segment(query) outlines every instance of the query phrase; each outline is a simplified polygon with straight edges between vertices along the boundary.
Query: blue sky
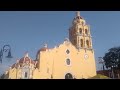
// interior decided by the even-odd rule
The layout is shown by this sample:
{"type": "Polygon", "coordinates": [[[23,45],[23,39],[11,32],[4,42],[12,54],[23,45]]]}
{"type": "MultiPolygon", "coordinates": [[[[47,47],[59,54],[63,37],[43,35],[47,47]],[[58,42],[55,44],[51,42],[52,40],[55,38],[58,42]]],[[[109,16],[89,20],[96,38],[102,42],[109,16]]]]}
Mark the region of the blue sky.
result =
{"type": "MultiPolygon", "coordinates": [[[[7,61],[7,59],[3,58],[3,63],[0,67],[1,72],[5,67],[9,66],[17,60],[24,56],[24,55],[27,51],[29,52],[29,56],[33,59],[35,59],[36,54],[39,49],[45,44],[43,43],[47,43],[50,48],[60,44],[63,42],[66,37],[68,37],[68,30],[72,23],[72,21],[75,16],[75,11],[0,11],[0,47],[1,49],[3,45],[8,44],[10,45],[12,49],[12,53],[14,57],[11,61],[7,61]]],[[[120,12],[118,11],[81,11],[81,15],[91,27],[91,31],[93,43],[93,47],[95,51],[95,57],[97,62],[98,58],[98,57],[102,56],[106,53],[109,48],[120,45],[120,37],[119,39],[120,33],[120,12]]],[[[100,69],[100,65],[97,64],[97,69],[100,69]]]]}

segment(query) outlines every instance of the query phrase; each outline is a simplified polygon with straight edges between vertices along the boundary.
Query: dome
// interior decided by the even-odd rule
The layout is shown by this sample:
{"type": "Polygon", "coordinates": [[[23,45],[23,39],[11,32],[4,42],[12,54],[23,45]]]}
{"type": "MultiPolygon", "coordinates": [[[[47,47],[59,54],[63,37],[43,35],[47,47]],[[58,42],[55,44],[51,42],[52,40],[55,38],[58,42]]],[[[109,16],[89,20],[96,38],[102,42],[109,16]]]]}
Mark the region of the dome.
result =
{"type": "Polygon", "coordinates": [[[44,47],[39,50],[41,51],[45,51],[49,48],[44,47]]]}
{"type": "Polygon", "coordinates": [[[16,63],[12,65],[11,68],[14,68],[16,65],[16,63]]]}
{"type": "Polygon", "coordinates": [[[17,68],[19,65],[20,64],[16,63],[12,65],[11,68],[17,68]]]}
{"type": "Polygon", "coordinates": [[[19,62],[20,63],[24,63],[28,62],[34,64],[34,61],[32,60],[28,57],[24,57],[20,59],[19,62]]]}
{"type": "Polygon", "coordinates": [[[40,49],[39,49],[37,53],[38,55],[41,51],[45,51],[49,48],[44,47],[40,49]]]}
{"type": "Polygon", "coordinates": [[[18,61],[16,61],[18,62],[14,64],[10,67],[12,68],[16,68],[20,66],[20,67],[25,63],[30,63],[35,65],[36,63],[35,59],[34,61],[32,60],[28,57],[25,56],[23,57],[18,61]]]}
{"type": "Polygon", "coordinates": [[[48,48],[46,43],[44,46],[45,47],[43,47],[39,50],[38,50],[37,54],[41,52],[42,51],[46,51],[48,48]]]}

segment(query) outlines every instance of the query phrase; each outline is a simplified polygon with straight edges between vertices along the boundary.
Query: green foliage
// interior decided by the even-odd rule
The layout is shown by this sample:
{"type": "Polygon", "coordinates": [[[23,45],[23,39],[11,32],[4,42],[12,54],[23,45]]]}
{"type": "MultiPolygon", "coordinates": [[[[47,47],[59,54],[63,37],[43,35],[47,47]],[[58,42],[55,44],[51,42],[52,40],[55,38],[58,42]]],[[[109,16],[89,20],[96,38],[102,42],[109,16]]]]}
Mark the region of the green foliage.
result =
{"type": "Polygon", "coordinates": [[[113,65],[113,68],[120,68],[120,47],[114,47],[108,50],[108,51],[103,58],[103,59],[105,63],[106,68],[111,68],[113,65]]]}
{"type": "Polygon", "coordinates": [[[97,74],[97,75],[91,78],[88,79],[111,79],[109,77],[99,74],[97,74]]]}

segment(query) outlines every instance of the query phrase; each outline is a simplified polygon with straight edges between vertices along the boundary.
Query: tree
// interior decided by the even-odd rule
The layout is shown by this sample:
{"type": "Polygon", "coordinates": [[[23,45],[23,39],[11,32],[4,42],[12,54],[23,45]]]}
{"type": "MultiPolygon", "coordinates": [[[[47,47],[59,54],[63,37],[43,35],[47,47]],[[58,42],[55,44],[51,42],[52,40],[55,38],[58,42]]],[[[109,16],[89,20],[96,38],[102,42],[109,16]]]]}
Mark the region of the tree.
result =
{"type": "Polygon", "coordinates": [[[119,69],[118,68],[120,69],[120,47],[114,47],[108,50],[108,51],[103,58],[103,59],[105,63],[106,68],[111,68],[112,70],[112,67],[115,68],[119,69]]]}

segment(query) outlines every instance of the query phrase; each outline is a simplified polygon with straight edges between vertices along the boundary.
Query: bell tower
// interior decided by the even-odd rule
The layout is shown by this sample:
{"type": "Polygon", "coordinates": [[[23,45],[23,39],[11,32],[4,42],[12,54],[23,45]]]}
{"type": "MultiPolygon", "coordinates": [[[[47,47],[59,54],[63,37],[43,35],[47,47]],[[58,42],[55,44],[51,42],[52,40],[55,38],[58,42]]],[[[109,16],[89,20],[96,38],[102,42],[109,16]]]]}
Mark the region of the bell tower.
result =
{"type": "Polygon", "coordinates": [[[80,11],[76,11],[76,15],[74,19],[73,20],[72,25],[69,29],[69,39],[74,46],[78,49],[92,49],[92,41],[90,31],[90,26],[86,24],[86,22],[80,15],[80,11]]]}

